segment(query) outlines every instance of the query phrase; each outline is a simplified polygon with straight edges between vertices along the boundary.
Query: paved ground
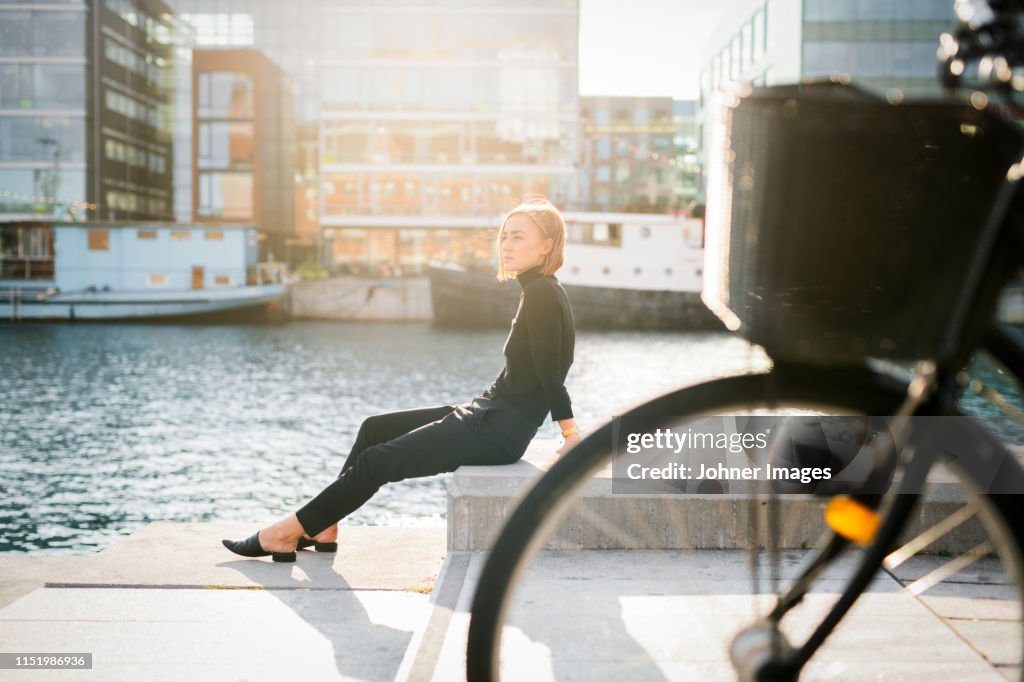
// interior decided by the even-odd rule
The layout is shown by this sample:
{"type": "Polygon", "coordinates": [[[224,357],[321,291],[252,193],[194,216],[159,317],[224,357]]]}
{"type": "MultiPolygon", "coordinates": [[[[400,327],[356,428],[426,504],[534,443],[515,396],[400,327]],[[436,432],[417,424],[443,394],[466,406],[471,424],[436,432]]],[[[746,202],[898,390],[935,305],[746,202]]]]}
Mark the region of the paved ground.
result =
{"type": "MultiPolygon", "coordinates": [[[[440,680],[463,680],[468,608],[486,555],[474,552],[445,552],[445,528],[344,528],[338,555],[302,551],[296,564],[237,558],[219,545],[222,537],[243,537],[255,530],[236,524],[153,524],[93,557],[0,556],[0,647],[3,651],[93,653],[92,671],[0,671],[0,680],[440,680]]],[[[755,614],[746,552],[731,550],[624,551],[544,551],[527,573],[514,601],[504,655],[508,680],[733,680],[723,647],[731,632],[755,614]]],[[[1019,677],[1021,615],[1010,586],[991,562],[981,562],[917,597],[902,589],[946,559],[920,556],[877,578],[842,627],[816,656],[803,679],[999,680],[1019,677]]],[[[788,626],[794,637],[807,632],[814,612],[826,608],[840,587],[838,568],[821,582],[788,626]]],[[[784,552],[781,575],[791,576],[806,552],[784,552]]]]}
{"type": "MultiPolygon", "coordinates": [[[[725,647],[735,629],[755,616],[747,552],[731,550],[681,550],[675,551],[546,551],[532,564],[515,595],[502,653],[505,675],[514,680],[734,680],[725,647]]],[[[801,680],[993,680],[1020,678],[1021,611],[997,565],[987,561],[916,598],[902,587],[944,559],[932,557],[906,563],[896,574],[879,575],[839,629],[813,659],[801,680]]],[[[418,679],[457,680],[464,667],[468,611],[485,554],[452,551],[439,591],[456,592],[434,672],[418,679]],[[459,582],[457,591],[445,582],[459,582]]],[[[799,608],[787,618],[791,638],[809,635],[815,614],[822,615],[837,597],[841,584],[839,566],[825,577],[799,608]]],[[[806,552],[785,552],[781,575],[791,576],[806,552]]]]}
{"type": "Polygon", "coordinates": [[[69,557],[18,555],[0,556],[0,648],[6,652],[92,652],[92,671],[44,670],[20,671],[0,670],[0,680],[256,680],[273,679],[343,680],[393,680],[414,631],[424,626],[430,614],[429,592],[445,558],[445,528],[343,527],[337,555],[303,551],[295,564],[273,564],[269,558],[245,559],[229,553],[220,543],[222,537],[244,538],[256,529],[236,524],[152,524],[95,556],[69,557]]]}

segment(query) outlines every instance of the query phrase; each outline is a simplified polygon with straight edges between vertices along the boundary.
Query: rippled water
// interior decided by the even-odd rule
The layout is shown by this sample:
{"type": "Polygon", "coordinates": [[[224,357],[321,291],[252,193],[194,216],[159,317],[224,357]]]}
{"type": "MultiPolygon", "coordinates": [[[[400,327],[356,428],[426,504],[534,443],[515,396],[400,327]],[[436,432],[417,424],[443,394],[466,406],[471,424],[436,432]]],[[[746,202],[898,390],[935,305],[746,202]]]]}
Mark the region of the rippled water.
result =
{"type": "MultiPolygon", "coordinates": [[[[385,411],[464,402],[485,389],[500,371],[505,331],[457,331],[437,329],[428,324],[292,323],[284,326],[0,325],[0,552],[92,553],[152,521],[244,521],[256,528],[294,510],[336,478],[364,417],[385,411]]],[[[641,402],[680,385],[732,373],[767,369],[766,356],[739,339],[719,333],[579,333],[568,385],[580,429],[587,431],[641,402]]],[[[446,475],[387,485],[345,524],[443,524],[446,475]]],[[[1021,405],[1011,380],[990,364],[978,363],[971,372],[1021,405]]],[[[963,401],[972,413],[990,414],[998,411],[979,396],[963,401]]],[[[557,427],[548,421],[537,437],[557,438],[557,427]]],[[[1024,442],[1024,431],[1009,429],[1014,442],[1024,442]]]]}
{"type": "MultiPolygon", "coordinates": [[[[437,329],[428,324],[292,323],[284,326],[4,325],[0,335],[0,552],[91,553],[152,521],[247,521],[256,528],[296,509],[335,478],[349,452],[362,419],[377,412],[465,402],[489,386],[504,364],[500,352],[508,331],[457,331],[437,329]]],[[[580,333],[567,385],[581,430],[586,431],[642,401],[681,384],[728,373],[767,368],[767,359],[742,341],[719,333],[580,333]]],[[[345,522],[364,524],[441,524],[445,516],[445,476],[389,484],[345,522]]],[[[548,421],[537,437],[557,438],[557,427],[548,421]]]]}

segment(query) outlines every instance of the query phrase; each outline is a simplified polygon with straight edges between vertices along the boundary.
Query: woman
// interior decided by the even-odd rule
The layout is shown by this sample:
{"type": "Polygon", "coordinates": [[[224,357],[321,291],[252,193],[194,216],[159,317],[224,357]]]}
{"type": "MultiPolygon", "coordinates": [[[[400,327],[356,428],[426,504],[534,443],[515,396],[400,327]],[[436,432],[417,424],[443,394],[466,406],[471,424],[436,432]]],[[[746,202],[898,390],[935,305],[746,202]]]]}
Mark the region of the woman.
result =
{"type": "Polygon", "coordinates": [[[337,551],[338,522],[361,506],[385,483],[453,471],[461,465],[509,464],[519,460],[548,414],[561,426],[564,442],[557,454],[564,454],[580,440],[564,381],[573,359],[575,335],[572,313],[565,292],[554,275],[564,260],[565,224],[556,207],[543,198],[522,203],[507,214],[497,237],[500,257],[498,280],[516,278],[522,290],[519,306],[503,349],[506,364],[489,389],[463,405],[421,408],[371,416],[363,422],[352,450],[336,480],[295,513],[241,541],[223,540],[223,544],[235,553],[251,557],[272,555],[274,561],[295,561],[296,550],[314,545],[318,551],[337,551]]]}

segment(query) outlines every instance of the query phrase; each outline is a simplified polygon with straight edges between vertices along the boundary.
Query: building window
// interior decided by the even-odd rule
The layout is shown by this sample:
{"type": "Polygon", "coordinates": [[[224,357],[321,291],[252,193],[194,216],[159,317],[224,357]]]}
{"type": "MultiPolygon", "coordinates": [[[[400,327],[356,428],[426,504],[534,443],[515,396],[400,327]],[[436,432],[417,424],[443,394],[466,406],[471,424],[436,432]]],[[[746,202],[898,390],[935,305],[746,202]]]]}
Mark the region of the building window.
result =
{"type": "Polygon", "coordinates": [[[88,250],[93,251],[109,251],[109,230],[88,230],[88,250]]]}
{"type": "Polygon", "coordinates": [[[628,162],[620,162],[616,169],[616,182],[621,185],[629,182],[630,176],[630,167],[628,162]]]}
{"type": "Polygon", "coordinates": [[[230,275],[215,275],[213,279],[214,279],[214,285],[219,286],[229,286],[231,282],[230,281],[230,275]]]}
{"type": "Polygon", "coordinates": [[[252,166],[254,158],[254,124],[250,121],[215,121],[213,122],[200,122],[198,129],[198,156],[197,163],[200,168],[248,168],[252,166]]]}
{"type": "Polygon", "coordinates": [[[762,40],[761,41],[762,48],[765,52],[771,47],[768,35],[768,4],[766,3],[763,8],[761,14],[761,23],[760,27],[762,40]]]}
{"type": "Polygon", "coordinates": [[[153,230],[138,230],[137,233],[137,238],[140,239],[154,240],[157,239],[157,232],[153,230]]]}
{"type": "Polygon", "coordinates": [[[199,196],[198,207],[199,215],[203,217],[215,217],[227,219],[250,219],[253,215],[253,177],[251,172],[204,172],[199,174],[199,196]]]}
{"type": "Polygon", "coordinates": [[[247,74],[231,72],[203,72],[198,75],[197,83],[198,89],[198,114],[200,118],[227,118],[240,119],[251,118],[254,114],[253,98],[254,86],[252,77],[247,74]]]}
{"type": "Polygon", "coordinates": [[[189,231],[171,231],[171,238],[175,240],[189,240],[191,235],[189,231]]]}
{"type": "Polygon", "coordinates": [[[167,277],[163,274],[150,274],[147,279],[148,285],[151,286],[166,286],[167,282],[167,277]]]}
{"type": "Polygon", "coordinates": [[[204,234],[204,239],[208,241],[222,241],[224,237],[224,233],[219,231],[205,231],[204,234]]]}
{"type": "Polygon", "coordinates": [[[742,39],[740,34],[736,34],[733,38],[730,48],[731,52],[731,62],[730,77],[734,80],[738,78],[743,69],[743,65],[741,63],[741,45],[742,39]]]}
{"type": "Polygon", "coordinates": [[[752,58],[754,62],[758,61],[764,54],[766,45],[765,40],[765,9],[761,8],[755,14],[753,20],[752,47],[752,58]]]}
{"type": "Polygon", "coordinates": [[[742,26],[741,41],[742,65],[744,70],[750,67],[752,62],[752,36],[753,34],[752,21],[749,21],[742,26]]]}

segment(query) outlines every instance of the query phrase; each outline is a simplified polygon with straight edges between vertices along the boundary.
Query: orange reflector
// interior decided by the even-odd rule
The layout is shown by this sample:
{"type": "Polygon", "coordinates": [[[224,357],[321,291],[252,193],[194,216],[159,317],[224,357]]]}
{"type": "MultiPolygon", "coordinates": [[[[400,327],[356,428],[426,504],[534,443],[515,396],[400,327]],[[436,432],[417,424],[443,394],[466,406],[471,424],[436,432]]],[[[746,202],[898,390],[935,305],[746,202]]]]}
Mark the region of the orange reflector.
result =
{"type": "Polygon", "coordinates": [[[825,519],[828,525],[838,534],[854,542],[866,544],[873,540],[878,530],[880,523],[879,515],[873,510],[847,496],[837,496],[829,501],[825,510],[825,519]]]}

